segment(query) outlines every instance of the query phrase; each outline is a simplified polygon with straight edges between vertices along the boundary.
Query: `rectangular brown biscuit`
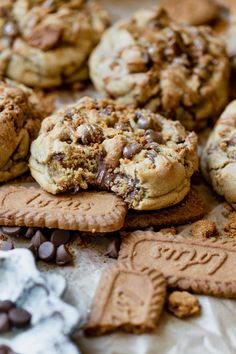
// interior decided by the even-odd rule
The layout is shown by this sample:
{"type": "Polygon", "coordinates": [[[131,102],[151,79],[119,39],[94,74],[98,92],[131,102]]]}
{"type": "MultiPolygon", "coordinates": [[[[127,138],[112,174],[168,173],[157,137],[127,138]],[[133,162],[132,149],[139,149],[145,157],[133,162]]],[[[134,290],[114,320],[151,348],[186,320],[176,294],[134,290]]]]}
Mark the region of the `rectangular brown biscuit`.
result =
{"type": "Polygon", "coordinates": [[[191,237],[185,237],[178,235],[164,234],[160,232],[144,231],[138,231],[131,233],[122,235],[122,243],[119,255],[119,261],[131,262],[133,267],[140,266],[152,267],[161,270],[167,281],[169,288],[178,288],[184,290],[188,290],[196,293],[229,298],[236,298],[236,242],[219,239],[198,239],[191,237]]]}
{"type": "Polygon", "coordinates": [[[0,225],[9,226],[19,226],[55,228],[71,230],[76,230],[95,233],[110,232],[116,231],[121,229],[124,223],[127,210],[126,206],[122,199],[111,193],[105,192],[80,192],[76,194],[63,194],[55,196],[49,194],[44,191],[35,183],[28,184],[24,183],[21,184],[11,184],[0,186],[0,225]]]}
{"type": "Polygon", "coordinates": [[[130,332],[139,333],[150,331],[156,328],[159,319],[165,302],[166,290],[166,282],[162,274],[158,271],[151,268],[143,267],[137,267],[133,268],[129,263],[116,263],[103,271],[93,302],[90,314],[87,323],[84,328],[87,335],[99,335],[119,329],[130,332]]]}
{"type": "Polygon", "coordinates": [[[203,202],[196,189],[192,188],[189,193],[182,202],[177,205],[164,209],[158,211],[136,212],[129,212],[126,217],[124,228],[127,230],[142,229],[150,227],[155,227],[157,228],[182,225],[199,220],[205,215],[205,207],[203,202]]]}

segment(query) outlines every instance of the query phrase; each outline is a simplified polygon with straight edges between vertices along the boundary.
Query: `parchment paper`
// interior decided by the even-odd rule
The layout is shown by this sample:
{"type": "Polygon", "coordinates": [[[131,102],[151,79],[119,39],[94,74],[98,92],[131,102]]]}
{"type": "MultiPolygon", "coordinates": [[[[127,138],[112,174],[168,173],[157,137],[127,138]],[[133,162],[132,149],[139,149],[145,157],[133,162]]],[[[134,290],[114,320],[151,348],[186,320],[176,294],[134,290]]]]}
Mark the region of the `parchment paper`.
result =
{"type": "MultiPolygon", "coordinates": [[[[157,329],[154,334],[136,335],[126,334],[119,332],[98,338],[85,338],[80,330],[75,336],[75,340],[83,354],[229,354],[236,353],[236,301],[219,299],[205,296],[199,296],[202,309],[201,315],[190,319],[181,320],[176,318],[164,311],[157,329]]],[[[108,242],[105,238],[94,238],[85,246],[76,246],[76,258],[74,266],[67,267],[47,266],[39,264],[40,268],[45,271],[59,273],[66,277],[68,286],[65,296],[66,300],[80,309],[82,324],[88,312],[102,270],[106,265],[115,261],[108,258],[104,255],[108,242]]],[[[226,203],[214,193],[205,184],[198,187],[207,204],[208,213],[207,217],[216,222],[220,229],[223,225],[226,213],[226,203]]],[[[130,14],[137,9],[146,6],[157,4],[156,0],[148,0],[144,2],[140,0],[100,0],[110,12],[113,21],[117,19],[130,14]]],[[[58,105],[75,101],[83,95],[99,96],[90,86],[84,91],[79,93],[61,94],[57,101],[58,105]]],[[[178,229],[187,235],[190,226],[178,229]]],[[[202,141],[207,134],[203,133],[202,141]]]]}

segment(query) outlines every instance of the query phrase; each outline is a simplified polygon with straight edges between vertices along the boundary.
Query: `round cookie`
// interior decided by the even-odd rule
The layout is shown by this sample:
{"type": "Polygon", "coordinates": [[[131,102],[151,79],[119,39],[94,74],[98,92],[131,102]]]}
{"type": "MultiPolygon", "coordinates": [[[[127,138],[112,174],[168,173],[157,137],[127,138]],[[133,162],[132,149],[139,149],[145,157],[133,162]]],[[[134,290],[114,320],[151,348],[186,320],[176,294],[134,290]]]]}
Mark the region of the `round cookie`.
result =
{"type": "Polygon", "coordinates": [[[180,120],[183,125],[189,129],[199,129],[206,125],[208,119],[213,118],[220,112],[227,102],[228,96],[229,64],[224,45],[222,41],[214,35],[211,29],[207,27],[192,27],[174,23],[163,9],[156,7],[149,10],[142,10],[134,14],[134,16],[125,20],[121,20],[105,32],[100,43],[91,55],[90,64],[90,71],[91,77],[98,91],[104,95],[125,104],[134,104],[139,107],[143,107],[162,114],[171,119],[180,120]]]}
{"type": "Polygon", "coordinates": [[[1,49],[0,60],[0,70],[1,74],[29,86],[46,88],[58,86],[65,84],[88,79],[88,73],[87,60],[92,50],[99,40],[108,23],[108,16],[105,10],[98,4],[91,0],[39,0],[35,1],[31,0],[21,0],[11,1],[9,0],[0,5],[0,45],[1,49]]]}
{"type": "Polygon", "coordinates": [[[221,195],[236,209],[236,99],[228,105],[218,121],[211,134],[203,151],[201,159],[201,165],[204,175],[211,184],[216,192],[221,195]]]}
{"type": "Polygon", "coordinates": [[[39,101],[37,96],[29,89],[22,85],[17,85],[12,82],[8,81],[0,83],[0,166],[0,183],[1,183],[19,176],[28,170],[28,162],[30,143],[37,135],[41,124],[41,120],[47,115],[47,111],[45,111],[42,102],[39,101]]]}
{"type": "Polygon", "coordinates": [[[209,23],[217,18],[219,14],[219,6],[212,0],[162,0],[160,3],[168,13],[172,19],[179,23],[183,23],[195,26],[202,25],[209,23]]]}
{"type": "Polygon", "coordinates": [[[123,198],[130,208],[141,210],[161,209],[180,202],[190,190],[190,178],[198,166],[197,149],[197,138],[195,133],[186,132],[183,126],[178,122],[171,121],[149,111],[137,109],[118,104],[110,100],[94,100],[90,98],[83,98],[74,105],[66,107],[43,121],[39,136],[31,145],[30,169],[32,175],[46,192],[55,194],[72,190],[76,191],[93,187],[112,191],[123,198]]]}

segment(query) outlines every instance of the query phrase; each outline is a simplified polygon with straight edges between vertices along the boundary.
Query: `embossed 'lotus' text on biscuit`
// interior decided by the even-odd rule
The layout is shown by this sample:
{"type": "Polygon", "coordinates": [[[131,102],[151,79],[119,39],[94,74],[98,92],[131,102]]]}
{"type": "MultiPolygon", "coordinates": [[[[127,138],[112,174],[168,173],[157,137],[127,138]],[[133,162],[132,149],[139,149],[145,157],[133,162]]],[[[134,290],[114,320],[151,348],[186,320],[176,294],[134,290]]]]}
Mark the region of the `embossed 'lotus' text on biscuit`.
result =
{"type": "Polygon", "coordinates": [[[195,239],[178,235],[174,236],[169,234],[165,235],[160,232],[157,233],[149,231],[137,231],[129,234],[123,234],[121,248],[119,256],[119,261],[130,261],[133,266],[151,266],[156,269],[160,269],[166,278],[169,287],[182,289],[205,294],[232,298],[236,298],[236,243],[231,241],[216,239],[195,239]]]}

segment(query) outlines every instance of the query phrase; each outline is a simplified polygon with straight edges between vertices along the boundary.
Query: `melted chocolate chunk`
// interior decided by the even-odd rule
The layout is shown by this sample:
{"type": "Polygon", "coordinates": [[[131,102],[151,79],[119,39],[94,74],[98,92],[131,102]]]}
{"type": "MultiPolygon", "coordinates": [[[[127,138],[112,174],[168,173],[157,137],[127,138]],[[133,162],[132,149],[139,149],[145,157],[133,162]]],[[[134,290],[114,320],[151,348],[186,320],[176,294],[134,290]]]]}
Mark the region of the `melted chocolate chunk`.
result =
{"type": "Polygon", "coordinates": [[[101,143],[103,137],[102,130],[98,125],[94,124],[85,124],[83,128],[84,128],[81,138],[81,142],[85,145],[87,145],[93,143],[101,143]]]}
{"type": "Polygon", "coordinates": [[[153,130],[149,129],[150,130],[147,130],[145,134],[145,139],[146,137],[147,142],[151,143],[154,142],[159,144],[163,144],[164,140],[163,142],[163,137],[161,133],[159,132],[157,132],[153,130]]]}
{"type": "Polygon", "coordinates": [[[133,143],[128,144],[124,147],[123,152],[123,157],[128,159],[132,159],[131,158],[142,150],[142,146],[139,144],[135,142],[133,143]]]}

